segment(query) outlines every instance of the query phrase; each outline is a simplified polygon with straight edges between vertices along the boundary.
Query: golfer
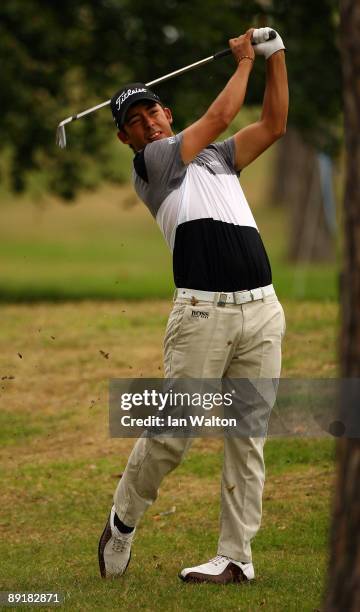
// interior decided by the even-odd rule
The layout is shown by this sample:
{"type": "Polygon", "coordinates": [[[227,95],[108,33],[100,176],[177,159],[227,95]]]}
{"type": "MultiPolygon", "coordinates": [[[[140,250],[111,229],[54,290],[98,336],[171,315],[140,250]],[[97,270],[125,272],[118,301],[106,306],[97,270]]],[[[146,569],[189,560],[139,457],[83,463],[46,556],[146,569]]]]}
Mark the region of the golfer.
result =
{"type": "MultiPolygon", "coordinates": [[[[134,182],[136,191],[158,223],[173,255],[173,269],[176,288],[173,308],[168,321],[164,343],[164,369],[166,378],[253,379],[278,379],[281,367],[281,343],[285,328],[284,313],[273,288],[270,263],[252,213],[239,182],[239,173],[285,133],[288,108],[288,91],[283,40],[277,33],[275,39],[252,46],[250,37],[260,31],[251,29],[229,42],[236,64],[235,72],[221,92],[201,118],[178,134],[173,134],[171,110],[164,105],[157,95],[141,83],[130,84],[116,93],[111,100],[111,108],[120,141],[134,150],[134,182]],[[266,83],[261,118],[222,142],[215,141],[229,126],[242,107],[255,58],[255,51],[266,58],[266,83]]],[[[215,558],[196,566],[182,569],[179,575],[185,582],[207,582],[225,584],[252,580],[255,576],[250,542],[260,528],[264,479],[263,437],[225,437],[221,501],[220,534],[215,558]]],[[[145,511],[155,501],[162,479],[179,464],[191,443],[191,438],[159,437],[137,439],[114,496],[114,503],[99,543],[99,561],[101,576],[106,577],[121,577],[128,566],[136,527],[145,511]]]]}

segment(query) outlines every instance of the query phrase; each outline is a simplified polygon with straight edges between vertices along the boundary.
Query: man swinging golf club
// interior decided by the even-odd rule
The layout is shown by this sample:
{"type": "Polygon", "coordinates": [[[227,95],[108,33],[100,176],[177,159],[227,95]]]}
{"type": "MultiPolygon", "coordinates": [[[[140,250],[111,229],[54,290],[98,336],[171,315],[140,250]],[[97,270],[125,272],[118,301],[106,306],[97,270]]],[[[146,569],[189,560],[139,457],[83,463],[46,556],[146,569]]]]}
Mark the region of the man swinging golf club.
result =
{"type": "MultiPolygon", "coordinates": [[[[238,180],[239,173],[285,133],[288,108],[288,91],[283,40],[278,34],[269,40],[263,27],[230,40],[229,44],[236,62],[235,72],[219,95],[200,119],[175,136],[172,130],[172,113],[150,89],[141,83],[129,84],[111,98],[111,108],[120,141],[134,148],[134,187],[156,220],[173,254],[174,281],[177,288],[164,339],[164,368],[166,378],[257,378],[278,379],[281,366],[281,343],[285,328],[284,313],[273,288],[270,264],[253,216],[238,180]],[[261,118],[221,143],[215,141],[237,115],[243,104],[255,54],[266,57],[266,84],[261,118]],[[194,316],[199,310],[207,316],[194,316]]],[[[222,584],[252,580],[255,574],[252,562],[251,541],[260,527],[264,478],[263,437],[225,437],[221,501],[220,534],[216,556],[204,564],[183,569],[179,577],[186,582],[210,582],[222,584]]],[[[128,566],[136,527],[145,511],[155,501],[162,479],[179,464],[191,443],[191,438],[141,437],[136,443],[114,496],[114,504],[99,543],[100,574],[106,578],[122,576],[128,566]]]]}

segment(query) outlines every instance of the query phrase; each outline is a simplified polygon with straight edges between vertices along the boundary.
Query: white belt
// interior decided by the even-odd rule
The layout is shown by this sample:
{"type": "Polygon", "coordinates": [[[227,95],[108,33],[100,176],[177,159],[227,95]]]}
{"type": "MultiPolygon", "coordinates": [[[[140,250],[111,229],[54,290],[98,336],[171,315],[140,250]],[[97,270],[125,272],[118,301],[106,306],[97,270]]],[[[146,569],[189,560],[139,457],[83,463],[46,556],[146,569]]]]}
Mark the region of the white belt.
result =
{"type": "Polygon", "coordinates": [[[179,298],[190,299],[193,303],[199,301],[205,301],[215,303],[220,306],[223,306],[228,303],[237,304],[241,304],[262,299],[267,296],[275,295],[275,291],[272,284],[267,286],[253,289],[248,291],[247,290],[234,292],[215,292],[182,288],[176,288],[174,295],[174,301],[179,298]]]}

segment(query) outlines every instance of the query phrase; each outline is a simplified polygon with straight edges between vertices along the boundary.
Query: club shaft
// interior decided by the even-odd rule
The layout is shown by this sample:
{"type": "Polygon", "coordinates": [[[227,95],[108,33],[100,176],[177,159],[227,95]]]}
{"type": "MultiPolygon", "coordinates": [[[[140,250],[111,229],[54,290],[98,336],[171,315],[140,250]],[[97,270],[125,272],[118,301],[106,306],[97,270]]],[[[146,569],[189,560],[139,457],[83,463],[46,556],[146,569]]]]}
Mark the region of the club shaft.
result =
{"type": "MultiPolygon", "coordinates": [[[[174,71],[156,79],[146,83],[145,85],[149,87],[160,83],[182,74],[195,68],[199,67],[208,63],[214,60],[218,54],[214,54],[196,62],[174,71]]],[[[60,122],[58,126],[63,126],[82,117],[110,104],[111,100],[110,99],[98,105],[92,107],[75,115],[69,117],[60,122]]],[[[219,53],[223,55],[232,53],[230,49],[227,49],[219,53]]]]}
{"type": "Polygon", "coordinates": [[[179,69],[152,81],[146,83],[146,86],[149,87],[154,85],[165,81],[169,79],[182,74],[195,68],[199,67],[208,63],[214,60],[215,56],[213,55],[208,57],[201,60],[179,69]]]}
{"type": "MultiPolygon", "coordinates": [[[[231,49],[227,48],[210,56],[167,74],[154,80],[147,82],[145,86],[149,87],[164,82],[174,77],[185,73],[191,70],[209,63],[210,62],[231,54],[231,49]]],[[[65,119],[58,124],[57,133],[57,138],[58,144],[62,147],[66,146],[65,125],[80,118],[85,116],[110,104],[111,100],[110,99],[106,101],[65,119]]],[[[276,37],[276,32],[272,30],[269,37],[271,39],[276,37]]]]}

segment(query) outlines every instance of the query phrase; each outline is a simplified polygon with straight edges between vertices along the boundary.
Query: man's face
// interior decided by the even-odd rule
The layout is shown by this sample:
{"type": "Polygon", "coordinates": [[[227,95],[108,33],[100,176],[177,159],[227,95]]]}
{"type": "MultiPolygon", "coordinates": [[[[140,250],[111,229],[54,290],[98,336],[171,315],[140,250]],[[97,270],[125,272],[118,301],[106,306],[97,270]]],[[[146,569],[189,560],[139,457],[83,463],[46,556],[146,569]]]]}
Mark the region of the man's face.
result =
{"type": "Polygon", "coordinates": [[[149,143],[168,137],[172,135],[171,125],[173,120],[170,109],[164,108],[159,104],[155,102],[142,101],[131,106],[126,115],[126,120],[122,128],[118,133],[118,137],[123,143],[131,145],[135,151],[141,150],[149,143]]]}

